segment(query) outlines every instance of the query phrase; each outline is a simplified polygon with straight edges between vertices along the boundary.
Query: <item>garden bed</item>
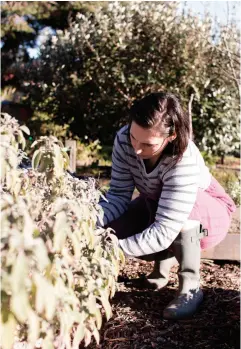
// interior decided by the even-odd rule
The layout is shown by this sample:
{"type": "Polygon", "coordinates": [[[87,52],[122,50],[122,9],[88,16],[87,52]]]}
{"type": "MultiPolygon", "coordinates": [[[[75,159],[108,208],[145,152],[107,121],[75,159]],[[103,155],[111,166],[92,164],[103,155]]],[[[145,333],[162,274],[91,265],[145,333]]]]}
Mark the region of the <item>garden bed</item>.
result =
{"type": "MultiPolygon", "coordinates": [[[[201,264],[201,272],[202,288],[204,292],[204,300],[198,312],[191,319],[176,321],[169,321],[162,318],[163,309],[173,298],[178,286],[177,279],[177,266],[173,267],[170,274],[169,283],[166,288],[159,291],[141,290],[126,287],[125,283],[128,279],[137,277],[144,273],[151,273],[153,263],[131,258],[126,260],[125,267],[120,271],[118,290],[111,302],[113,315],[109,321],[104,323],[100,332],[100,342],[98,346],[93,339],[87,349],[197,349],[240,349],[240,295],[239,291],[240,281],[240,268],[238,263],[214,262],[210,260],[203,260],[201,264]]],[[[27,345],[23,342],[15,345],[13,349],[27,349],[27,345]]],[[[86,348],[80,345],[79,349],[86,348]]]]}
{"type": "Polygon", "coordinates": [[[201,276],[204,295],[204,301],[196,315],[191,319],[176,322],[164,320],[162,316],[163,309],[173,297],[177,287],[177,267],[173,267],[170,277],[170,281],[167,287],[160,291],[139,290],[126,287],[124,282],[126,278],[136,277],[142,273],[149,273],[152,268],[152,263],[130,258],[120,274],[119,289],[112,301],[113,317],[103,327],[101,331],[101,341],[98,346],[94,343],[90,344],[90,349],[149,349],[153,348],[164,349],[191,349],[195,348],[206,349],[240,349],[240,311],[239,278],[240,269],[238,263],[227,263],[223,262],[215,263],[209,260],[203,260],[201,266],[201,276]]]}

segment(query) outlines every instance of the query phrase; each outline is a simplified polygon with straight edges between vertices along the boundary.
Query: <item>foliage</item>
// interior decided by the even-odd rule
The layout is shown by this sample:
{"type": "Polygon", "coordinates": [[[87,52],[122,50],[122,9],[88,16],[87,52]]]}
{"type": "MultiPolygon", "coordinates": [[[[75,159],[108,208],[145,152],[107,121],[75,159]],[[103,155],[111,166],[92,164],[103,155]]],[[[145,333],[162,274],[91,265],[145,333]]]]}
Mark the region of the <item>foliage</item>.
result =
{"type": "Polygon", "coordinates": [[[8,85],[10,83],[15,86],[19,87],[20,83],[15,79],[10,67],[14,64],[18,64],[22,62],[26,62],[30,59],[26,48],[33,46],[38,34],[40,28],[34,25],[34,19],[48,16],[54,4],[47,2],[22,2],[6,1],[1,4],[1,40],[2,44],[1,53],[2,63],[1,61],[2,71],[2,86],[8,85]],[[25,45],[27,41],[29,45],[25,45]]]}
{"type": "MultiPolygon", "coordinates": [[[[48,114],[34,111],[34,113],[30,120],[29,119],[28,125],[31,130],[32,137],[35,139],[41,136],[54,136],[59,139],[63,141],[67,138],[67,139],[71,139],[76,140],[77,144],[77,166],[90,166],[94,165],[99,166],[111,166],[111,155],[112,147],[107,147],[101,145],[99,140],[89,141],[86,135],[84,142],[80,141],[78,137],[74,136],[72,132],[70,132],[68,124],[60,125],[56,124],[53,117],[52,119],[48,114]]],[[[33,152],[33,148],[31,148],[31,143],[27,141],[27,147],[25,151],[30,156],[33,152]]]]}
{"type": "Polygon", "coordinates": [[[5,100],[12,101],[14,100],[14,96],[16,91],[16,88],[9,86],[5,87],[2,91],[1,89],[1,102],[5,100]]]}
{"type": "Polygon", "coordinates": [[[237,80],[233,75],[240,71],[237,62],[239,58],[239,30],[234,26],[217,28],[218,33],[213,33],[211,18],[207,16],[203,21],[190,14],[186,16],[177,15],[177,2],[109,2],[106,8],[97,8],[94,14],[79,14],[67,30],[58,32],[50,38],[52,42],[42,45],[39,58],[24,70],[24,81],[28,83],[26,91],[33,106],[53,116],[56,123],[61,125],[65,123],[70,124],[70,131],[79,136],[82,142],[87,134],[91,141],[99,138],[102,144],[111,144],[116,130],[128,121],[128,108],[134,99],[142,96],[150,91],[167,90],[180,95],[183,104],[187,106],[193,95],[192,111],[195,140],[204,151],[219,154],[233,152],[237,147],[239,136],[237,127],[239,120],[239,92],[237,86],[237,80]]]}
{"type": "Polygon", "coordinates": [[[220,167],[216,168],[216,164],[218,164],[218,157],[214,156],[207,152],[201,152],[204,159],[205,163],[209,168],[212,174],[224,188],[234,201],[237,206],[240,206],[241,195],[240,182],[240,176],[237,171],[237,168],[240,167],[240,159],[233,157],[227,157],[225,163],[227,167],[230,167],[230,169],[224,169],[220,167]],[[232,167],[235,163],[236,167],[236,170],[232,169],[232,167]]]}
{"type": "Polygon", "coordinates": [[[110,231],[95,227],[98,216],[100,220],[103,214],[98,203],[100,194],[95,188],[95,184],[93,178],[87,181],[75,179],[66,173],[69,159],[63,146],[54,136],[42,137],[31,145],[36,149],[32,159],[33,168],[28,171],[17,168],[21,155],[19,145],[25,146],[23,132],[29,133],[25,126],[19,127],[16,120],[6,114],[1,116],[1,207],[1,292],[2,310],[1,317],[2,349],[12,348],[15,339],[24,340],[33,348],[38,338],[42,338],[41,348],[78,348],[83,339],[86,346],[90,343],[92,335],[99,342],[99,331],[102,321],[102,306],[105,311],[107,319],[112,315],[108,297],[114,296],[119,261],[123,259],[123,255],[117,244],[117,239],[110,231]]]}
{"type": "MultiPolygon", "coordinates": [[[[66,138],[76,140],[77,144],[77,166],[90,166],[94,165],[99,166],[111,166],[111,155],[112,147],[108,147],[110,148],[101,145],[99,140],[92,141],[88,141],[87,135],[82,143],[69,129],[69,124],[65,124],[61,125],[56,124],[54,119],[46,113],[33,111],[35,112],[28,123],[29,128],[31,129],[31,133],[34,139],[41,136],[53,136],[64,141],[66,138]]],[[[28,155],[32,155],[34,149],[30,147],[31,143],[27,141],[27,149],[25,150],[28,155]]]]}
{"type": "Polygon", "coordinates": [[[81,166],[89,166],[93,164],[95,162],[97,162],[97,158],[101,147],[99,140],[95,140],[97,141],[91,142],[87,145],[81,142],[78,142],[77,147],[77,157],[78,165],[81,166]]]}
{"type": "Polygon", "coordinates": [[[67,28],[78,12],[93,12],[98,5],[99,7],[99,2],[63,1],[4,1],[1,5],[1,41],[3,45],[1,49],[2,67],[2,86],[8,85],[9,83],[16,87],[21,87],[21,81],[18,80],[14,74],[15,66],[30,60],[28,49],[34,47],[38,41],[43,29],[49,27],[53,31],[67,28]]]}
{"type": "Polygon", "coordinates": [[[72,135],[69,131],[69,126],[68,124],[64,124],[60,125],[55,123],[54,117],[52,117],[46,113],[39,111],[34,111],[33,115],[29,121],[28,126],[31,130],[31,134],[32,134],[34,138],[42,136],[54,136],[58,138],[63,139],[67,137],[71,137],[72,135]]]}
{"type": "Polygon", "coordinates": [[[218,160],[218,157],[216,156],[211,155],[209,152],[203,151],[201,153],[205,163],[208,167],[212,167],[215,166],[218,160]]]}
{"type": "Polygon", "coordinates": [[[77,166],[111,166],[111,160],[109,155],[104,152],[101,145],[99,140],[98,139],[96,140],[87,144],[79,141],[78,140],[77,147],[77,166]]]}
{"type": "Polygon", "coordinates": [[[241,196],[241,185],[240,174],[232,170],[212,169],[211,168],[211,172],[213,175],[223,187],[226,191],[231,197],[234,201],[237,206],[240,206],[241,196]]]}

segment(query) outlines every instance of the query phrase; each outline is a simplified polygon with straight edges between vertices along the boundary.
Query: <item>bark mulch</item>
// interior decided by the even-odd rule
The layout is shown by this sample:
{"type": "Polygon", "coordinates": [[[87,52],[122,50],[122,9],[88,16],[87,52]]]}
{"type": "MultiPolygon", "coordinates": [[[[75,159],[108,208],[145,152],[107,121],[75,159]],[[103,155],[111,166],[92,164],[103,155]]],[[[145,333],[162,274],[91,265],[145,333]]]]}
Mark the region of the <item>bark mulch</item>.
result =
{"type": "Polygon", "coordinates": [[[129,278],[133,278],[151,271],[153,263],[131,258],[126,260],[126,264],[120,274],[119,289],[112,300],[113,317],[103,325],[101,332],[101,340],[99,346],[93,342],[88,348],[93,349],[187,349],[240,349],[240,295],[239,291],[240,281],[240,267],[238,263],[232,263],[227,261],[217,262],[210,260],[202,260],[201,269],[202,286],[204,293],[204,301],[199,310],[193,318],[174,322],[162,319],[162,310],[173,298],[177,288],[177,266],[173,267],[167,287],[159,291],[141,290],[125,287],[125,281],[129,278]]]}
{"type": "MultiPolygon", "coordinates": [[[[126,260],[126,264],[120,273],[119,290],[111,301],[113,313],[113,317],[103,325],[100,332],[101,340],[99,346],[93,342],[88,348],[93,349],[194,349],[240,349],[240,266],[238,262],[222,261],[202,260],[201,271],[202,288],[204,292],[204,300],[198,312],[191,319],[174,322],[162,319],[163,308],[173,299],[178,286],[177,277],[177,267],[172,268],[169,284],[161,291],[139,290],[126,287],[124,281],[151,272],[153,263],[130,258],[126,260]]],[[[240,233],[240,208],[238,208],[233,217],[229,233],[240,233]]],[[[105,186],[110,182],[106,181],[105,186]]]]}

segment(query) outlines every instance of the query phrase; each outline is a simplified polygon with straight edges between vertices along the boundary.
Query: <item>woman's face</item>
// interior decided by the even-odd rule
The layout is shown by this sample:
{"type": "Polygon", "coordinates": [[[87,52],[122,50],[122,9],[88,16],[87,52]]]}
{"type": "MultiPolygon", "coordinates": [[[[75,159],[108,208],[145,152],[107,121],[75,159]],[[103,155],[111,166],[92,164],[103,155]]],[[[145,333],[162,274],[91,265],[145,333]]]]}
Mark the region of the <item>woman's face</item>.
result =
{"type": "Polygon", "coordinates": [[[131,143],[136,153],[140,158],[145,159],[150,159],[155,156],[160,155],[164,149],[167,145],[169,141],[173,139],[173,136],[168,136],[168,134],[161,135],[153,128],[144,128],[140,126],[133,121],[130,128],[130,137],[131,143]]]}

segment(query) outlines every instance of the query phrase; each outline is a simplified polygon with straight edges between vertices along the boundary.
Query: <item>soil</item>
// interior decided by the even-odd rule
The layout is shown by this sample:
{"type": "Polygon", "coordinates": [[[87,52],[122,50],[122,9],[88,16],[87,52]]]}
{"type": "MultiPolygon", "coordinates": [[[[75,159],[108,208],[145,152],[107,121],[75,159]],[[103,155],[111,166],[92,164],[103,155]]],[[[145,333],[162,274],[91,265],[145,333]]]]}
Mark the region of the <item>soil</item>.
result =
{"type": "Polygon", "coordinates": [[[163,309],[172,299],[177,289],[177,266],[172,268],[169,284],[162,290],[156,291],[132,289],[125,286],[127,278],[137,277],[143,273],[150,273],[153,263],[130,258],[126,262],[125,267],[121,270],[120,277],[119,289],[112,301],[113,316],[102,328],[100,345],[92,343],[89,348],[94,349],[194,349],[240,349],[240,307],[239,278],[240,268],[238,263],[228,263],[222,262],[216,263],[210,260],[202,260],[201,271],[202,288],[204,292],[204,300],[198,312],[190,319],[178,321],[169,321],[162,318],[163,309]]]}

